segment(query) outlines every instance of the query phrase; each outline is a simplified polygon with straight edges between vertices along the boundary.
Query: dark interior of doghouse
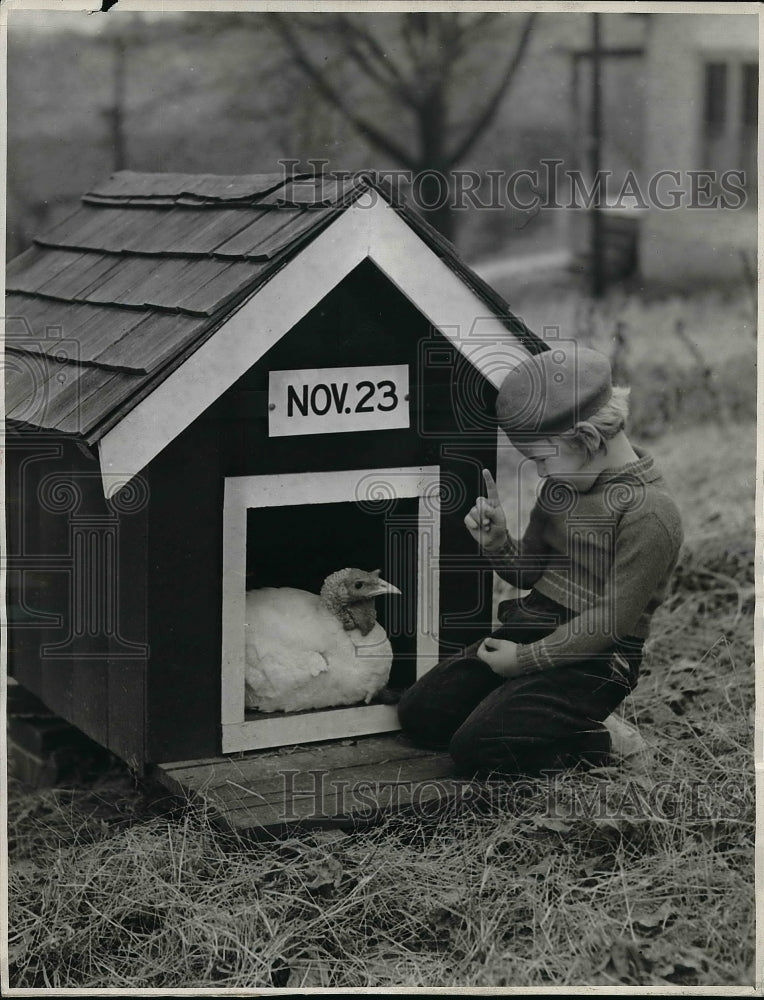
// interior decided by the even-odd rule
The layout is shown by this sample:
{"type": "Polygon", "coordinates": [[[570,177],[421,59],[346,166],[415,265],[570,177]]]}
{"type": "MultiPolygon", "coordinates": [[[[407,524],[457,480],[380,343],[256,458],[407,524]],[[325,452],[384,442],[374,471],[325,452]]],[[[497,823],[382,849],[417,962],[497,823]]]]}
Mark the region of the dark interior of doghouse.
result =
{"type": "Polygon", "coordinates": [[[379,501],[327,503],[304,505],[247,508],[246,590],[264,587],[292,587],[318,594],[326,577],[335,571],[348,567],[381,571],[382,578],[399,588],[401,595],[384,595],[376,599],[377,619],[387,633],[393,650],[393,663],[388,687],[399,689],[409,686],[416,678],[418,535],[417,531],[418,497],[379,501]]]}

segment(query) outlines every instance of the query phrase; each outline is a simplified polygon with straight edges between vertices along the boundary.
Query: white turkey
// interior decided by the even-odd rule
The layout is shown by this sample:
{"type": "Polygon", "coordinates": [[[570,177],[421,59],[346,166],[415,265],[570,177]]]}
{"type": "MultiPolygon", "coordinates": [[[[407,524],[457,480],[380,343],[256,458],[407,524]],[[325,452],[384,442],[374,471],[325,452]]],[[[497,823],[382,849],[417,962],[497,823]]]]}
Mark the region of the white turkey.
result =
{"type": "Polygon", "coordinates": [[[246,708],[266,712],[295,711],[369,702],[386,684],[392,663],[392,649],[385,631],[376,619],[375,598],[385,594],[400,594],[400,589],[380,578],[380,570],[368,572],[348,567],[326,577],[319,595],[289,587],[256,589],[246,593],[245,618],[246,708]]]}

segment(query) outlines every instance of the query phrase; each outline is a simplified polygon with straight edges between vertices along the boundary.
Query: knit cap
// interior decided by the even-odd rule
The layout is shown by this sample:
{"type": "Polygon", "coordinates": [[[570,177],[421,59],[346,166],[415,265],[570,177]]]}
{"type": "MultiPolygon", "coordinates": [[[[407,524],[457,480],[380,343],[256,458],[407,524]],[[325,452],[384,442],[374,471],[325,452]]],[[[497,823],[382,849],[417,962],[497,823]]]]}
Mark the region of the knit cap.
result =
{"type": "Polygon", "coordinates": [[[527,358],[507,374],[499,390],[496,405],[498,423],[509,437],[518,434],[558,434],[571,429],[576,423],[588,419],[610,399],[612,392],[611,370],[609,360],[601,353],[569,342],[527,358]]]}

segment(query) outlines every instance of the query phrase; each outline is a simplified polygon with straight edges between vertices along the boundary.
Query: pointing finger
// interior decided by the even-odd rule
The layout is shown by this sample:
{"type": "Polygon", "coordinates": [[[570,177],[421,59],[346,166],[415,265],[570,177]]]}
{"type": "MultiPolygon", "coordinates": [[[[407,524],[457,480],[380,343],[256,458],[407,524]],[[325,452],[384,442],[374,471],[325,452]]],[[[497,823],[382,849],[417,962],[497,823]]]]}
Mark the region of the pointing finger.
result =
{"type": "Polygon", "coordinates": [[[494,508],[486,498],[481,496],[477,498],[477,510],[478,518],[485,529],[492,523],[492,517],[494,508]]]}
{"type": "Polygon", "coordinates": [[[485,485],[488,500],[491,506],[499,506],[501,502],[496,484],[490,471],[486,468],[483,468],[482,474],[485,485]]]}

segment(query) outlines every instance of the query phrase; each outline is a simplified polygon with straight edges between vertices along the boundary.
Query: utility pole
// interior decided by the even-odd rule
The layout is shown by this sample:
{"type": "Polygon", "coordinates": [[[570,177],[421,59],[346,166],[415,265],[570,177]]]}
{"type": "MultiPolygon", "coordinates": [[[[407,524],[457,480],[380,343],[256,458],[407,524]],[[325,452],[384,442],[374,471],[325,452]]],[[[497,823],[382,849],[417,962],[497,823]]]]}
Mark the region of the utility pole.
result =
{"type": "Polygon", "coordinates": [[[103,114],[109,124],[109,137],[113,155],[113,169],[117,171],[125,169],[127,165],[125,130],[125,81],[127,46],[126,39],[121,35],[115,35],[110,42],[113,55],[113,100],[111,105],[103,110],[103,114]]]}
{"type": "MultiPolygon", "coordinates": [[[[591,110],[590,139],[590,164],[595,195],[600,193],[599,182],[601,166],[602,131],[602,101],[601,78],[602,67],[601,14],[592,13],[591,110]]],[[[605,289],[603,231],[603,216],[599,200],[596,196],[592,201],[590,234],[591,268],[591,293],[593,298],[602,298],[605,289]]]]}

